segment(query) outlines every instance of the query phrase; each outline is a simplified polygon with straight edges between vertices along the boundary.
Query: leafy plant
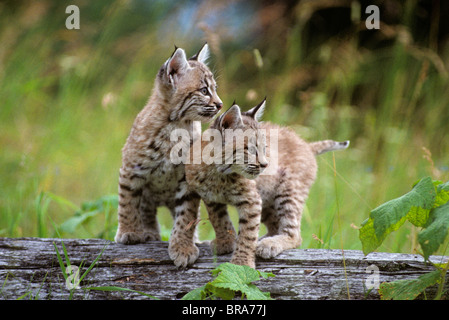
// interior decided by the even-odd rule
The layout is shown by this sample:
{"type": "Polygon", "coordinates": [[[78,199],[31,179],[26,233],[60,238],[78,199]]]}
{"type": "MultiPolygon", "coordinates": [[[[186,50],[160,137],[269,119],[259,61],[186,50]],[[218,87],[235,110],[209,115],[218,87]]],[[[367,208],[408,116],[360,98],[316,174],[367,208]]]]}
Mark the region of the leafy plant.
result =
{"type": "MultiPolygon", "coordinates": [[[[448,238],[449,224],[449,182],[434,181],[429,176],[416,183],[410,192],[396,199],[391,200],[372,210],[368,219],[363,222],[359,235],[363,248],[363,252],[367,254],[377,249],[390,233],[397,230],[407,221],[422,229],[418,234],[418,239],[425,261],[429,261],[430,255],[434,254],[438,249],[448,238]]],[[[432,264],[438,269],[415,280],[403,280],[381,285],[380,294],[383,299],[414,299],[429,286],[439,283],[437,298],[440,298],[443,293],[446,272],[449,266],[449,261],[445,264],[432,264]]]]}
{"type": "Polygon", "coordinates": [[[226,300],[230,300],[234,298],[237,293],[241,293],[242,300],[245,296],[248,300],[270,300],[270,292],[263,292],[252,283],[252,282],[260,280],[260,276],[265,279],[269,277],[274,277],[274,274],[256,270],[247,266],[242,266],[229,263],[223,263],[213,270],[211,271],[215,278],[214,280],[199,288],[193,290],[185,295],[182,299],[185,300],[204,300],[220,298],[226,300]]]}
{"type": "Polygon", "coordinates": [[[78,210],[76,210],[73,216],[62,223],[59,227],[59,231],[70,233],[74,233],[76,229],[85,224],[92,218],[100,214],[104,214],[105,220],[104,231],[97,235],[98,237],[103,238],[107,235],[108,232],[115,228],[110,221],[112,218],[111,211],[114,212],[118,205],[118,195],[107,195],[92,201],[84,202],[78,210]]]}
{"type": "Polygon", "coordinates": [[[441,274],[440,270],[436,270],[429,273],[425,274],[421,276],[416,279],[406,280],[401,280],[388,283],[384,283],[380,286],[379,291],[380,295],[383,300],[410,300],[414,299],[429,286],[434,285],[440,282],[441,278],[441,274]]]}
{"type": "Polygon", "coordinates": [[[40,192],[35,201],[35,205],[37,218],[38,230],[38,237],[46,238],[48,231],[46,227],[45,221],[48,217],[48,208],[51,202],[57,203],[63,208],[71,210],[79,210],[78,206],[77,206],[69,200],[57,195],[50,192],[40,192]]]}

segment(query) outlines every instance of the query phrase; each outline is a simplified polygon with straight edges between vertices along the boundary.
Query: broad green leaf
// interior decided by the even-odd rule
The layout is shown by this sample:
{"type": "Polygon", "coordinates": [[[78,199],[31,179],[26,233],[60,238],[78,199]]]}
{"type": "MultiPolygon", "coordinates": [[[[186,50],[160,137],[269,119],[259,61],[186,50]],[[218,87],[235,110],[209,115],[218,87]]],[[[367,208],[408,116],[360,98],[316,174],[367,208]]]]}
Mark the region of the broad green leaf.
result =
{"type": "Polygon", "coordinates": [[[220,298],[225,300],[229,300],[233,299],[237,292],[241,292],[242,298],[245,297],[249,300],[267,300],[271,298],[269,292],[263,293],[251,282],[260,280],[260,277],[266,278],[270,277],[274,277],[274,274],[255,270],[247,266],[242,266],[229,263],[223,263],[213,270],[211,271],[215,278],[214,280],[199,288],[191,291],[182,298],[184,300],[201,300],[213,298],[220,298]]]}
{"type": "Polygon", "coordinates": [[[231,300],[233,299],[235,295],[235,291],[234,291],[230,289],[217,287],[212,283],[208,283],[206,286],[206,292],[213,298],[215,297],[220,298],[224,300],[231,300]]]}
{"type": "Polygon", "coordinates": [[[205,298],[206,294],[205,290],[206,286],[205,284],[204,286],[197,288],[189,292],[185,295],[183,296],[181,300],[202,300],[205,298]]]}
{"type": "Polygon", "coordinates": [[[414,225],[418,227],[424,227],[428,221],[430,210],[421,208],[422,207],[412,207],[408,213],[406,217],[406,219],[414,225]]]}
{"type": "Polygon", "coordinates": [[[270,293],[268,292],[263,292],[253,284],[248,284],[248,287],[246,291],[244,292],[248,300],[267,300],[271,299],[270,297],[270,293]]]}
{"type": "MultiPolygon", "coordinates": [[[[215,274],[219,273],[214,281],[210,284],[218,288],[222,288],[242,292],[246,296],[248,300],[263,300],[270,299],[267,295],[263,293],[253,284],[251,282],[259,280],[262,273],[254,269],[247,266],[241,266],[228,263],[224,263],[218,267],[214,272],[215,274]]],[[[263,273],[265,278],[271,275],[267,273],[263,273]]]]}
{"type": "Polygon", "coordinates": [[[427,227],[418,234],[418,240],[423,250],[424,258],[427,260],[430,255],[437,251],[439,247],[445,240],[448,234],[449,226],[449,201],[443,205],[436,208],[431,211],[429,220],[430,222],[427,227]]]}
{"type": "Polygon", "coordinates": [[[437,187],[438,188],[438,192],[442,191],[446,191],[449,192],[449,181],[448,181],[444,183],[440,183],[437,187]]]}
{"type": "Polygon", "coordinates": [[[377,249],[382,243],[386,235],[383,236],[379,238],[376,236],[373,224],[373,219],[367,219],[362,225],[362,227],[359,232],[359,239],[361,240],[364,254],[367,254],[377,249]]]}
{"type": "Polygon", "coordinates": [[[441,278],[441,273],[438,269],[429,273],[423,275],[416,279],[410,280],[401,280],[387,283],[383,283],[380,285],[379,292],[382,300],[413,300],[428,287],[438,283],[441,278]]]}
{"type": "Polygon", "coordinates": [[[247,266],[242,266],[236,265],[229,263],[225,263],[216,268],[215,275],[218,270],[219,273],[216,279],[211,283],[218,287],[230,289],[236,291],[244,291],[241,289],[246,289],[247,284],[260,279],[259,274],[256,270],[251,268],[247,266]]]}
{"type": "Polygon", "coordinates": [[[359,237],[362,243],[364,253],[366,254],[373,251],[381,245],[387,235],[396,230],[407,220],[415,225],[420,227],[424,226],[427,222],[430,211],[433,207],[436,195],[436,190],[431,178],[427,177],[419,181],[410,192],[396,199],[391,200],[383,204],[371,211],[369,219],[363,223],[359,233],[359,237]]]}
{"type": "Polygon", "coordinates": [[[370,216],[374,221],[374,228],[377,236],[379,237],[386,233],[390,229],[396,230],[399,226],[395,226],[398,224],[402,224],[410,211],[413,207],[417,207],[431,211],[430,210],[433,206],[436,195],[436,191],[431,178],[427,177],[418,182],[412,190],[406,194],[396,199],[387,202],[373,210],[370,216]]]}
{"type": "Polygon", "coordinates": [[[272,273],[269,273],[257,270],[257,271],[262,278],[265,279],[269,278],[270,277],[274,277],[276,276],[272,273]]]}
{"type": "Polygon", "coordinates": [[[232,300],[235,295],[235,291],[228,289],[216,287],[212,283],[208,283],[203,286],[193,290],[183,296],[181,300],[204,300],[207,298],[220,298],[224,300],[232,300]]]}
{"type": "Polygon", "coordinates": [[[75,232],[77,227],[85,222],[89,219],[97,215],[101,211],[95,210],[93,211],[86,212],[79,214],[78,214],[70,218],[61,224],[59,228],[61,231],[69,233],[73,233],[75,232]]]}
{"type": "Polygon", "coordinates": [[[445,263],[432,263],[435,267],[446,272],[449,268],[449,260],[445,263]]]}
{"type": "Polygon", "coordinates": [[[440,183],[437,187],[437,194],[434,207],[437,207],[442,205],[448,202],[449,200],[449,180],[448,182],[441,184],[440,183]]]}

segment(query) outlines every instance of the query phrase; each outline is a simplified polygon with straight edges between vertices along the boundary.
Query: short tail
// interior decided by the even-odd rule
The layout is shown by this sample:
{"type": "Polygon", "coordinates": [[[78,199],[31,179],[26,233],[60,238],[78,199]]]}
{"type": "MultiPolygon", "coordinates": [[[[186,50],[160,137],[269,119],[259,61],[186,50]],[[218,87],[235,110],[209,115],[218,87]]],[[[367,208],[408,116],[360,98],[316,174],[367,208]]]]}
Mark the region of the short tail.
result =
{"type": "Polygon", "coordinates": [[[309,143],[310,146],[315,155],[319,155],[322,154],[326,152],[340,150],[345,149],[349,146],[350,142],[351,141],[338,142],[331,140],[322,140],[324,141],[320,141],[309,143]]]}

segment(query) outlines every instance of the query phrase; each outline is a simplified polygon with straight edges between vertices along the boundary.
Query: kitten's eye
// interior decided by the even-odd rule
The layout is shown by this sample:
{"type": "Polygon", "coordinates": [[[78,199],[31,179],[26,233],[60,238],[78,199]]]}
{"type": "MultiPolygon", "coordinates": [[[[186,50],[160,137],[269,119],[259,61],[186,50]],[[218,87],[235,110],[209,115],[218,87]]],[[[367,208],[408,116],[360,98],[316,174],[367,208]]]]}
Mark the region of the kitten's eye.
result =
{"type": "Polygon", "coordinates": [[[256,147],[252,146],[248,148],[248,150],[250,154],[257,155],[257,151],[256,147]]]}
{"type": "Polygon", "coordinates": [[[208,94],[208,90],[207,87],[204,87],[200,89],[200,91],[203,95],[207,95],[208,94]]]}

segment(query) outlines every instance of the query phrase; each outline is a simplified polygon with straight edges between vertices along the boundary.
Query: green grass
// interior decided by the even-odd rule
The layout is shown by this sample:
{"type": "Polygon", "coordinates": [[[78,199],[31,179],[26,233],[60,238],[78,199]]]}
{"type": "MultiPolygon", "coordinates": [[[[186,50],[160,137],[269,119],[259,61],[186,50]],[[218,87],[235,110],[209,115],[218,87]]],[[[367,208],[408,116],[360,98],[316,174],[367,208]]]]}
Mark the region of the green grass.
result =
{"type": "MultiPolygon", "coordinates": [[[[332,154],[320,155],[318,177],[311,190],[302,222],[303,248],[334,248],[361,249],[357,227],[368,217],[369,211],[384,202],[405,193],[416,180],[428,175],[445,181],[449,180],[447,157],[449,153],[449,98],[448,69],[440,53],[421,43],[405,43],[397,33],[390,44],[376,49],[363,48],[357,43],[361,34],[352,28],[335,36],[311,38],[307,23],[296,22],[285,36],[285,43],[280,43],[275,30],[248,40],[244,30],[233,38],[226,38],[218,27],[205,34],[195,25],[186,31],[177,27],[177,11],[172,3],[154,2],[151,8],[114,2],[81,6],[82,22],[80,31],[65,30],[64,4],[54,1],[41,1],[35,7],[19,6],[13,11],[5,5],[0,13],[0,75],[2,103],[0,109],[0,236],[11,237],[33,236],[44,237],[56,236],[85,238],[92,237],[113,238],[117,222],[115,202],[122,148],[135,117],[151,94],[153,80],[159,67],[171,53],[175,43],[192,55],[207,39],[215,51],[210,63],[218,77],[219,93],[227,108],[234,99],[244,108],[250,108],[266,95],[268,99],[265,119],[293,127],[301,136],[310,141],[324,139],[351,140],[350,149],[335,153],[335,178],[332,154]],[[29,12],[37,12],[32,20],[27,20],[29,12]],[[432,153],[430,159],[423,146],[432,153]],[[218,50],[213,39],[219,39],[218,50]]],[[[410,226],[388,238],[379,251],[414,252],[416,231],[410,226]]],[[[211,239],[214,235],[204,209],[199,227],[201,239],[211,239]]],[[[162,208],[159,215],[164,239],[168,238],[172,222],[168,211],[162,208]]],[[[409,9],[405,11],[402,23],[410,28],[414,21],[409,9]]],[[[235,209],[230,208],[233,221],[237,221],[235,209]]]]}

